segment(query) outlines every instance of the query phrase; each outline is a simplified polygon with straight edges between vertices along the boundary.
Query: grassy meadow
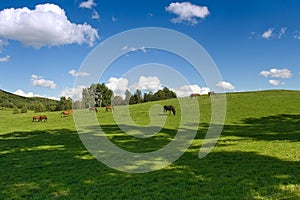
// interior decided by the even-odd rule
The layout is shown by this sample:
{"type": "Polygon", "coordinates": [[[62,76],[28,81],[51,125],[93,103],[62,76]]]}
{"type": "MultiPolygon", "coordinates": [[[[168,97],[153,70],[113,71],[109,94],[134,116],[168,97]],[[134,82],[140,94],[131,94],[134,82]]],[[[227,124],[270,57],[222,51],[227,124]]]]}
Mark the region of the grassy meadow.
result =
{"type": "MultiPolygon", "coordinates": [[[[200,122],[196,137],[187,151],[177,160],[166,168],[152,172],[136,174],[123,172],[112,169],[95,159],[86,149],[79,138],[72,116],[66,117],[61,117],[59,112],[37,113],[48,115],[48,122],[32,122],[32,116],[36,114],[31,111],[21,114],[13,114],[12,109],[0,109],[0,199],[148,199],[223,199],[296,199],[300,199],[300,91],[273,90],[269,91],[234,93],[227,94],[227,114],[223,130],[216,146],[206,157],[199,159],[198,153],[209,126],[211,102],[209,97],[205,95],[198,97],[198,101],[200,109],[200,122]]],[[[160,132],[151,138],[136,138],[127,135],[118,128],[111,112],[105,112],[104,107],[99,110],[97,116],[102,128],[113,143],[126,150],[134,152],[148,152],[158,150],[170,142],[176,133],[180,119],[180,111],[178,102],[175,98],[170,100],[131,105],[130,112],[133,119],[137,124],[144,125],[150,123],[149,108],[154,104],[168,105],[173,104],[177,109],[176,115],[168,115],[166,124],[160,132]]],[[[113,112],[118,112],[117,106],[113,112]]],[[[218,101],[217,95],[214,99],[218,101]]]]}

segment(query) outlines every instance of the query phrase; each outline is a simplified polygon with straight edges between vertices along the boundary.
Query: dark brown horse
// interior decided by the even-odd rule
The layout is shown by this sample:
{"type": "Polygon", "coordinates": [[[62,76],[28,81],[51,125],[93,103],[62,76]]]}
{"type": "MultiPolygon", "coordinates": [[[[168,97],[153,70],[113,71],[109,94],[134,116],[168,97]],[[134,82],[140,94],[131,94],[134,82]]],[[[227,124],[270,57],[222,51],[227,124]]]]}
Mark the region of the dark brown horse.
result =
{"type": "Polygon", "coordinates": [[[216,93],[214,91],[210,91],[209,93],[208,91],[208,96],[212,96],[212,95],[216,96],[216,93]]]}
{"type": "Polygon", "coordinates": [[[88,109],[91,111],[95,111],[97,114],[98,110],[96,107],[92,107],[88,109]]]}
{"type": "Polygon", "coordinates": [[[176,114],[176,110],[175,110],[174,106],[170,105],[171,106],[166,106],[166,104],[163,108],[165,109],[162,111],[166,112],[169,111],[169,116],[171,112],[172,111],[174,115],[176,114]]]}
{"type": "Polygon", "coordinates": [[[113,111],[114,110],[113,106],[109,105],[111,106],[106,106],[106,112],[110,111],[108,110],[113,111]]]}
{"type": "Polygon", "coordinates": [[[69,111],[64,111],[60,113],[61,115],[61,117],[66,116],[72,115],[70,114],[74,111],[70,110],[67,110],[69,111]]]}
{"type": "Polygon", "coordinates": [[[194,93],[190,95],[191,99],[194,97],[199,97],[201,95],[198,93],[194,93]]]}

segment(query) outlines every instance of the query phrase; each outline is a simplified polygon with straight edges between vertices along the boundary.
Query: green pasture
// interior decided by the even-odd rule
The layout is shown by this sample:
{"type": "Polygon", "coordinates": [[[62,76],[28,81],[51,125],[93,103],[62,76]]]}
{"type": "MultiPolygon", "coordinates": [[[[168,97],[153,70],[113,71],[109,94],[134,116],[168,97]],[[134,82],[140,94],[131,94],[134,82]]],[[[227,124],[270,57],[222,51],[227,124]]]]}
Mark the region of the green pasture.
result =
{"type": "MultiPolygon", "coordinates": [[[[270,91],[235,93],[227,94],[227,113],[223,131],[215,147],[206,157],[199,159],[198,153],[209,126],[211,102],[207,94],[198,98],[200,113],[200,122],[196,136],[188,150],[177,160],[166,168],[152,172],[135,174],[118,171],[108,167],[93,157],[84,146],[76,130],[73,116],[61,117],[59,112],[36,113],[32,111],[20,114],[13,114],[13,110],[4,108],[0,110],[0,199],[148,199],[213,199],[217,200],[232,199],[300,199],[300,91],[270,91]],[[32,116],[45,114],[49,117],[47,122],[32,122],[32,116]]],[[[173,104],[177,109],[177,114],[164,116],[162,112],[156,117],[166,117],[166,123],[159,133],[149,138],[136,138],[121,131],[115,122],[111,112],[105,112],[105,108],[100,108],[97,117],[106,136],[119,147],[129,151],[143,153],[158,150],[170,142],[175,136],[179,126],[181,113],[177,98],[169,100],[145,103],[130,106],[130,113],[134,121],[141,126],[150,124],[149,109],[155,104],[166,105],[173,104]]],[[[116,107],[114,112],[121,112],[122,108],[116,107]]],[[[212,99],[218,101],[217,96],[212,99]]]]}

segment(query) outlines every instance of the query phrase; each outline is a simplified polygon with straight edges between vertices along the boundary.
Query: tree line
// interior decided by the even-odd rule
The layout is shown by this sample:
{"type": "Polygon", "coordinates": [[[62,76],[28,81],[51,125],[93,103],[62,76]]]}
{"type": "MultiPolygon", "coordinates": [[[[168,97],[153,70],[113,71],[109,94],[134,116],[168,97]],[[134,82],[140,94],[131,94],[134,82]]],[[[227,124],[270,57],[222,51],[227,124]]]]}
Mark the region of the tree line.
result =
{"type": "Polygon", "coordinates": [[[16,95],[0,90],[0,108],[13,108],[13,113],[25,113],[29,110],[34,110],[35,112],[56,111],[66,110],[87,108],[94,107],[104,107],[110,105],[122,105],[135,104],[153,101],[162,100],[173,98],[177,98],[176,93],[170,90],[166,87],[153,93],[152,91],[143,93],[139,88],[133,94],[127,89],[124,94],[124,98],[119,95],[114,95],[113,91],[111,90],[103,83],[102,84],[98,83],[99,84],[91,84],[90,87],[83,88],[82,93],[82,99],[74,101],[69,97],[60,97],[60,100],[56,100],[38,97],[31,97],[29,98],[16,95]]]}
{"type": "Polygon", "coordinates": [[[153,101],[163,100],[177,97],[176,93],[170,90],[166,87],[154,93],[150,91],[150,92],[143,93],[139,88],[132,94],[128,89],[125,91],[124,98],[119,95],[114,95],[113,91],[111,90],[103,83],[102,84],[98,83],[99,84],[93,84],[89,87],[83,89],[82,94],[82,102],[77,102],[78,105],[74,106],[76,107],[81,105],[81,108],[96,107],[104,107],[110,105],[122,105],[135,104],[153,101]]]}

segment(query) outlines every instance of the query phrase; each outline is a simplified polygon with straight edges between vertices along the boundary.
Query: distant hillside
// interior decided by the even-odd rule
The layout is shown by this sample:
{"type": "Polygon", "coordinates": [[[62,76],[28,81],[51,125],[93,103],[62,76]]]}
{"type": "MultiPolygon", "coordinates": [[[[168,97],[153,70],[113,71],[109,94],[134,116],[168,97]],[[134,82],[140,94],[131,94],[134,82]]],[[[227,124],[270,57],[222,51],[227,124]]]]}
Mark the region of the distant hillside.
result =
{"type": "Polygon", "coordinates": [[[37,107],[35,106],[42,106],[47,110],[52,111],[50,110],[55,110],[57,105],[59,102],[60,101],[45,98],[37,97],[25,97],[17,95],[4,91],[0,89],[0,107],[11,108],[15,107],[21,108],[25,106],[28,109],[33,110],[37,107]]]}

